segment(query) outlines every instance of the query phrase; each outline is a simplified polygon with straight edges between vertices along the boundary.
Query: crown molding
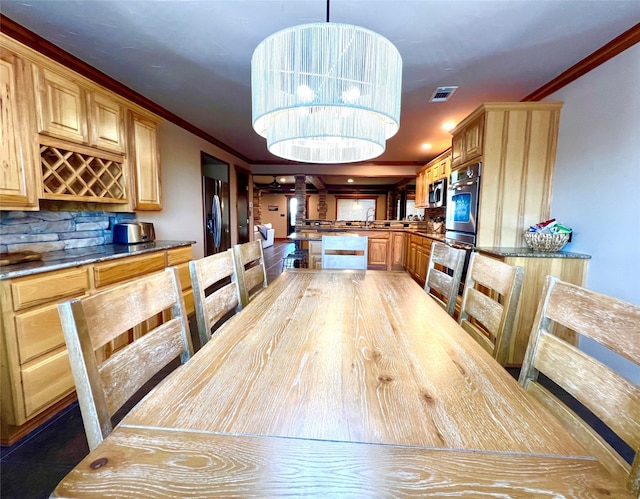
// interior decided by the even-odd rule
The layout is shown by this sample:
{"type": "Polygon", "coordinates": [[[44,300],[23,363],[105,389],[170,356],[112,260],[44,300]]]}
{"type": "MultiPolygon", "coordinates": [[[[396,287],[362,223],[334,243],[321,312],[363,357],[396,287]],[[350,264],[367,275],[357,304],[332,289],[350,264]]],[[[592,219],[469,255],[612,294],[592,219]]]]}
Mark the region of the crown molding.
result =
{"type": "Polygon", "coordinates": [[[600,65],[606,62],[632,46],[640,42],[640,22],[634,26],[574,65],[550,81],[522,99],[522,102],[539,101],[552,94],[570,83],[583,76],[600,65]]]}
{"type": "Polygon", "coordinates": [[[128,87],[43,38],[0,13],[0,24],[2,28],[2,33],[73,71],[93,81],[97,84],[144,108],[186,130],[245,162],[251,164],[250,160],[242,154],[214,137],[128,87]]]}

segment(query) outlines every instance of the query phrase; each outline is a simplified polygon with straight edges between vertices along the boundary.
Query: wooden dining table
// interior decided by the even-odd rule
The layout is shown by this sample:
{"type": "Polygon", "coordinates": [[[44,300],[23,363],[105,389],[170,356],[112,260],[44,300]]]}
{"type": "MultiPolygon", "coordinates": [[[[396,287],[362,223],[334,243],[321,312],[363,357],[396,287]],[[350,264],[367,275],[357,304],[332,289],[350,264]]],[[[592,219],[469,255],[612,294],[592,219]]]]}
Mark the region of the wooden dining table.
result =
{"type": "Polygon", "coordinates": [[[239,313],[225,323],[187,363],[177,369],[130,411],[105,441],[72,470],[55,489],[53,497],[357,497],[454,496],[477,497],[632,497],[586,450],[481,347],[405,272],[369,271],[289,270],[280,275],[239,313]]]}

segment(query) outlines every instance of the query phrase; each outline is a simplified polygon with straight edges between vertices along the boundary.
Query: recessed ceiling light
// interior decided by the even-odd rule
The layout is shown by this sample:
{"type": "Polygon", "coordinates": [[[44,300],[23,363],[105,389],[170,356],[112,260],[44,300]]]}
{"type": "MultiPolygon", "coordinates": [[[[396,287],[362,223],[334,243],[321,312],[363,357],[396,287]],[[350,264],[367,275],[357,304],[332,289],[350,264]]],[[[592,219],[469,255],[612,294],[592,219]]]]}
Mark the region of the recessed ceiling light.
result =
{"type": "Polygon", "coordinates": [[[423,143],[421,147],[424,150],[428,150],[432,148],[432,144],[428,143],[423,143]]]}
{"type": "Polygon", "coordinates": [[[354,181],[354,179],[350,178],[348,179],[347,180],[348,183],[353,183],[354,181]]]}
{"type": "Polygon", "coordinates": [[[457,124],[451,121],[449,121],[444,123],[443,122],[442,128],[443,130],[448,131],[452,130],[456,125],[457,124]]]}

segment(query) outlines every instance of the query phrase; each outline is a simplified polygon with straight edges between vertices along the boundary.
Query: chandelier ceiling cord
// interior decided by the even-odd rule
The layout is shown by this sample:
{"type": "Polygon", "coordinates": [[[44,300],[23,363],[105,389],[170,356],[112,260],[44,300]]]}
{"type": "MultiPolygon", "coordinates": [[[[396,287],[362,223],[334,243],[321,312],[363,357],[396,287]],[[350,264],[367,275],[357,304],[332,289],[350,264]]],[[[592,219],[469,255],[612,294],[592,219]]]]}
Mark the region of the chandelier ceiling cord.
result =
{"type": "Polygon", "coordinates": [[[375,158],[384,152],[387,140],[399,130],[402,60],[399,52],[389,40],[370,30],[352,25],[329,22],[330,6],[327,0],[326,22],[299,25],[276,32],[261,42],[254,51],[251,63],[252,103],[252,121],[254,130],[267,140],[267,148],[274,155],[297,162],[322,163],[348,163],[375,158]]]}

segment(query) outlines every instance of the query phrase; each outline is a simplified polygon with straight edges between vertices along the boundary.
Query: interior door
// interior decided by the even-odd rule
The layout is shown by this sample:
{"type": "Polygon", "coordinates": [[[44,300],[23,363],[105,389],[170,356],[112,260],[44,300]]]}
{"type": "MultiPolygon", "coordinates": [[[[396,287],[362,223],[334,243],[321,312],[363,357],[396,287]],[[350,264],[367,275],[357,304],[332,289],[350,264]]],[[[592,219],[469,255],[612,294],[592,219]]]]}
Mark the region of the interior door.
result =
{"type": "Polygon", "coordinates": [[[249,201],[248,197],[249,183],[249,174],[243,170],[236,168],[237,190],[237,209],[238,231],[237,235],[239,244],[249,242],[249,201]]]}

